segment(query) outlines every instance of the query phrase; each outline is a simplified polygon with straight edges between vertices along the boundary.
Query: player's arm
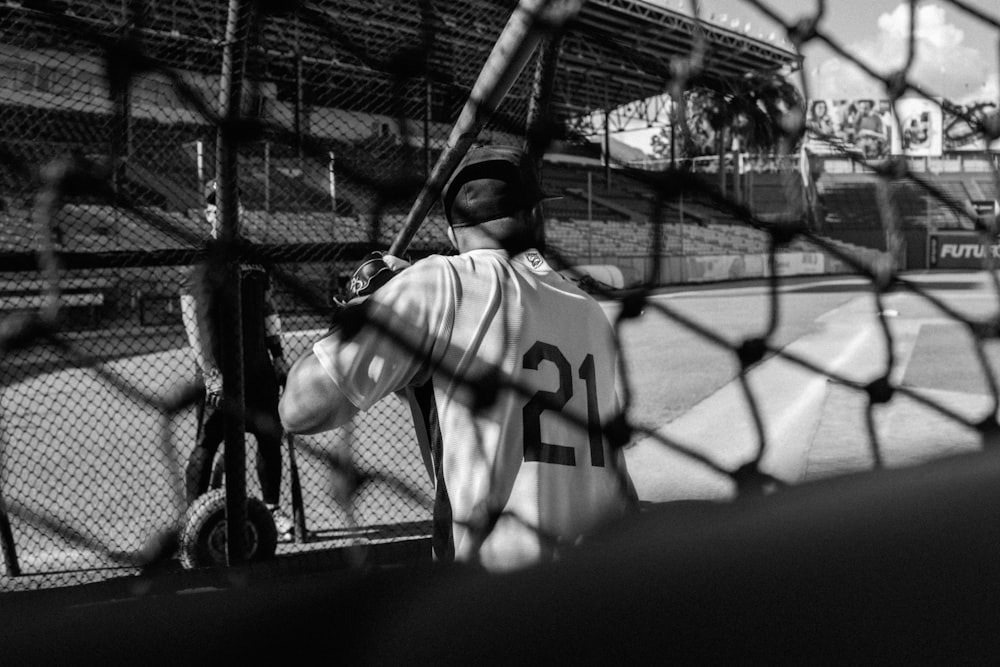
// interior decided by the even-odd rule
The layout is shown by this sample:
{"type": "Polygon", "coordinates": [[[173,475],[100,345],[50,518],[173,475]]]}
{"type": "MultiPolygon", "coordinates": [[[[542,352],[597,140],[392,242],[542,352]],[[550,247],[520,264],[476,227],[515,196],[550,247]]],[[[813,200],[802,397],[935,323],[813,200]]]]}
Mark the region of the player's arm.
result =
{"type": "Polygon", "coordinates": [[[286,431],[299,434],[311,434],[338,428],[352,419],[358,413],[358,408],[354,406],[320,363],[314,352],[310,352],[295,362],[289,372],[284,391],[279,402],[279,415],[283,426],[286,431]]]}
{"type": "Polygon", "coordinates": [[[284,355],[282,336],[282,323],[279,315],[275,307],[271,288],[269,284],[264,294],[264,319],[265,341],[272,360],[275,373],[279,383],[283,385],[286,381],[289,371],[289,367],[284,355]]]}
{"type": "MultiPolygon", "coordinates": [[[[354,333],[349,346],[340,340],[341,332],[336,328],[315,345],[310,352],[296,361],[290,370],[279,405],[279,415],[285,430],[292,433],[311,434],[340,427],[352,419],[359,411],[388,393],[399,390],[411,379],[414,366],[411,353],[403,362],[392,356],[391,343],[376,328],[354,333]],[[357,405],[333,378],[335,374],[355,390],[357,405]],[[317,346],[326,350],[330,368],[324,367],[316,352],[317,346]],[[371,373],[375,365],[381,370],[377,373],[371,373]],[[332,370],[339,365],[338,360],[343,363],[339,370],[332,370]],[[376,356],[380,361],[373,366],[376,356]]],[[[343,309],[358,308],[394,275],[408,266],[406,262],[390,256],[381,257],[367,257],[352,278],[350,291],[353,295],[343,309]]]]}
{"type": "Polygon", "coordinates": [[[180,300],[182,319],[188,341],[196,362],[203,375],[207,394],[211,396],[221,396],[222,390],[222,374],[212,352],[211,337],[207,320],[204,312],[204,307],[193,294],[181,293],[180,300]]]}

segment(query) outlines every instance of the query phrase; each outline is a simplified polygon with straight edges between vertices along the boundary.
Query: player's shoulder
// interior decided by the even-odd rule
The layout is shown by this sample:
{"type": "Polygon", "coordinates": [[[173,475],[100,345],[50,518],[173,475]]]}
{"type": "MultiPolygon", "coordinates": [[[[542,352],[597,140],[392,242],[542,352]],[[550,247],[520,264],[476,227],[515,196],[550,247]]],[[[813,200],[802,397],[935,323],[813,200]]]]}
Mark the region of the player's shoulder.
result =
{"type": "Polygon", "coordinates": [[[461,255],[450,255],[432,254],[415,261],[412,265],[403,270],[398,276],[406,276],[406,280],[425,280],[436,275],[452,271],[456,265],[462,263],[460,259],[461,255]]]}
{"type": "Polygon", "coordinates": [[[461,255],[430,254],[414,262],[407,270],[414,268],[426,270],[440,270],[453,263],[461,257],[461,255]]]}
{"type": "Polygon", "coordinates": [[[375,301],[400,299],[400,297],[415,298],[419,295],[427,295],[429,290],[440,284],[443,276],[449,272],[449,265],[444,256],[436,255],[429,255],[416,261],[395,275],[374,293],[373,297],[377,297],[375,301]]]}

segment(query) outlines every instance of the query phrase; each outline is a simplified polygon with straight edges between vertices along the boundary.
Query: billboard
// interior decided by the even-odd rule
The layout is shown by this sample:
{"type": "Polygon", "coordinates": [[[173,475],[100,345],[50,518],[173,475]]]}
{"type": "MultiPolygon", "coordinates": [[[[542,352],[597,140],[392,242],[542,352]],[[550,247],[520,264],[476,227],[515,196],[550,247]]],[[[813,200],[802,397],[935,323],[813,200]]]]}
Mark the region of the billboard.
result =
{"type": "Polygon", "coordinates": [[[851,155],[868,159],[884,158],[891,155],[926,156],[937,157],[946,152],[1000,150],[1000,138],[986,145],[982,129],[984,120],[999,113],[996,102],[983,102],[963,106],[949,105],[943,111],[941,99],[902,98],[897,101],[895,113],[888,100],[863,98],[859,99],[811,99],[807,104],[805,148],[814,155],[851,155]]]}
{"type": "Polygon", "coordinates": [[[807,108],[807,149],[814,154],[852,154],[868,159],[884,157],[888,155],[892,129],[892,121],[888,101],[863,98],[837,100],[817,99],[809,101],[807,108]]]}
{"type": "Polygon", "coordinates": [[[983,268],[988,257],[1000,261],[1000,242],[995,242],[989,245],[984,244],[981,235],[972,231],[931,234],[929,248],[930,256],[930,264],[931,268],[948,269],[979,269],[983,268]]]}
{"type": "Polygon", "coordinates": [[[896,155],[940,157],[943,151],[942,114],[940,102],[923,98],[902,98],[897,101],[893,111],[899,130],[891,135],[891,154],[896,155]]]}
{"type": "Polygon", "coordinates": [[[944,150],[949,151],[983,151],[988,150],[1000,152],[1000,139],[996,139],[987,146],[981,128],[983,123],[991,117],[997,116],[1000,111],[996,102],[979,102],[955,106],[944,113],[943,124],[943,134],[944,150]]]}

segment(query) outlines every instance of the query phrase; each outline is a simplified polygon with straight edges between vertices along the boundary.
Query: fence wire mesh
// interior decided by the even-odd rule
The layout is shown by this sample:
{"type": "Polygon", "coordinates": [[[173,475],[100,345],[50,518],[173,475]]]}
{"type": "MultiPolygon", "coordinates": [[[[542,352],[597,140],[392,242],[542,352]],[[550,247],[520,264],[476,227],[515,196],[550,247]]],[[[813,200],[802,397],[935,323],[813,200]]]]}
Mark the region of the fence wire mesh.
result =
{"type": "MultiPolygon", "coordinates": [[[[237,146],[240,219],[258,259],[271,265],[287,355],[296,359],[328,325],[332,303],[365,253],[388,248],[442,148],[483,62],[516,3],[340,2],[255,3],[248,31],[235,37],[247,49],[245,85],[236,123],[219,114],[228,7],[188,0],[151,4],[68,0],[61,3],[8,3],[0,8],[0,61],[6,94],[0,115],[0,167],[3,179],[3,314],[0,323],[0,498],[5,568],[0,588],[72,585],[115,574],[140,572],[171,553],[165,542],[185,512],[183,468],[195,436],[195,409],[201,390],[181,319],[177,289],[192,266],[211,259],[205,253],[204,185],[218,176],[223,136],[237,146]]],[[[876,210],[884,243],[877,249],[848,245],[827,236],[799,165],[779,170],[785,205],[781,214],[761,216],[735,187],[684,168],[608,170],[603,209],[571,196],[546,213],[547,252],[557,265],[603,299],[617,301],[616,329],[655,311],[731,355],[757,427],[756,456],[731,467],[641,421],[625,377],[622,418],[605,429],[617,448],[647,437],[732,480],[740,494],[762,493],[785,483],[760,467],[770,445],[749,372],[774,355],[858,394],[876,467],[882,462],[876,407],[906,397],[981,435],[982,448],[997,444],[997,385],[984,348],[997,334],[1000,309],[981,319],[959,311],[901,273],[901,187],[912,187],[981,235],[987,248],[996,241],[996,218],[959,207],[947,191],[901,156],[875,160],[845,150],[842,155],[878,178],[876,210]],[[869,286],[887,360],[876,380],[862,384],[779,345],[781,256],[793,249],[823,253],[831,272],[860,275],[869,286]],[[698,242],[676,209],[679,200],[726,221],[728,238],[744,233],[768,266],[768,305],[762,330],[738,342],[653,296],[661,286],[685,280],[676,258],[720,253],[721,237],[698,242]],[[991,405],[979,420],[900,384],[894,337],[881,300],[899,290],[915,294],[964,327],[984,371],[991,405]],[[626,267],[627,290],[572,271],[571,267],[605,262],[626,267]]],[[[405,404],[389,399],[336,433],[298,438],[295,448],[312,539],[280,546],[278,554],[412,540],[429,535],[432,492],[405,404]]],[[[574,22],[561,38],[621,52],[626,67],[658,80],[680,109],[679,130],[687,136],[684,97],[711,76],[715,37],[693,2],[687,51],[663,61],[630,46],[633,37],[574,22]]],[[[805,74],[799,96],[777,83],[756,98],[774,130],[770,159],[774,165],[797,153],[805,137],[805,74]]],[[[940,100],[908,79],[913,60],[889,76],[874,71],[822,30],[823,2],[784,28],[795,49],[819,40],[878,79],[892,104],[907,94],[940,100]]],[[[485,141],[522,142],[537,95],[532,60],[483,133],[485,141]]],[[[409,258],[450,252],[441,211],[434,208],[409,247],[409,258]]],[[[972,114],[946,100],[939,103],[988,143],[1000,137],[998,116],[972,114]]],[[[547,148],[574,142],[574,118],[557,118],[532,138],[547,148]]],[[[560,183],[565,167],[543,162],[543,181],[572,195],[583,180],[560,183]]],[[[1000,33],[999,21],[955,0],[949,4],[1000,33]]],[[[561,59],[551,83],[558,103],[560,74],[580,63],[561,59]]],[[[1000,299],[993,256],[981,266],[1000,299]]],[[[767,2],[747,2],[781,23],[767,2]]],[[[254,475],[247,475],[247,495],[260,495],[254,475]]],[[[1000,192],[995,159],[988,174],[1000,192]]],[[[257,449],[247,446],[248,471],[257,449]]],[[[737,103],[730,89],[722,107],[737,103]]],[[[642,40],[657,39],[645,24],[642,40]]],[[[291,484],[286,464],[282,495],[291,484]]]]}

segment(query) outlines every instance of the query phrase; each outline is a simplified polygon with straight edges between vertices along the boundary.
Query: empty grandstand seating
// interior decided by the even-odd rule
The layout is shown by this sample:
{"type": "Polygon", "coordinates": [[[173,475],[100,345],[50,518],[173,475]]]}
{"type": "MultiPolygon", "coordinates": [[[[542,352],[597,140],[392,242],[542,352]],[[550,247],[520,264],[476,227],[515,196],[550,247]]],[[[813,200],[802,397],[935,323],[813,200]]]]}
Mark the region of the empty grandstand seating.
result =
{"type": "MultiPolygon", "coordinates": [[[[900,224],[908,227],[951,228],[972,228],[972,222],[967,216],[972,201],[989,200],[996,190],[990,187],[992,180],[988,176],[962,173],[934,174],[927,172],[919,175],[927,187],[909,179],[888,182],[888,191],[893,210],[900,224]]],[[[884,224],[877,194],[878,177],[873,176],[825,174],[818,184],[820,200],[827,213],[825,223],[828,230],[838,227],[879,228],[884,224]]]]}
{"type": "Polygon", "coordinates": [[[755,215],[763,218],[784,215],[799,209],[802,205],[801,196],[798,200],[790,198],[788,190],[788,179],[792,177],[794,186],[799,186],[801,176],[796,172],[773,172],[769,173],[755,173],[749,176],[751,186],[748,204],[755,215]]]}
{"type": "Polygon", "coordinates": [[[0,215],[0,251],[7,252],[32,252],[37,246],[35,239],[35,227],[30,218],[30,212],[26,210],[9,210],[0,215]]]}
{"type": "Polygon", "coordinates": [[[997,179],[991,175],[971,175],[968,177],[979,189],[980,199],[994,200],[995,201],[1000,200],[1000,184],[997,183],[997,179]]]}
{"type": "MultiPolygon", "coordinates": [[[[368,140],[357,144],[335,142],[329,147],[333,154],[337,196],[349,203],[351,207],[361,215],[372,214],[377,209],[384,214],[406,215],[417,193],[392,186],[393,181],[405,180],[420,181],[424,178],[425,157],[422,151],[414,148],[392,144],[388,146],[384,145],[379,149],[383,155],[387,152],[395,156],[390,164],[397,164],[397,170],[386,171],[386,162],[376,158],[380,154],[369,150],[378,147],[368,140]]],[[[431,165],[437,159],[437,151],[431,150],[429,157],[431,165]]]]}
{"type": "MultiPolygon", "coordinates": [[[[642,256],[648,254],[653,242],[654,227],[647,222],[603,220],[567,220],[552,218],[547,221],[546,233],[548,241],[563,255],[589,261],[589,257],[642,256]]],[[[666,255],[703,255],[763,253],[768,251],[768,233],[744,225],[724,223],[696,224],[665,224],[660,227],[661,254],[666,255]]]]}
{"type": "Polygon", "coordinates": [[[589,195],[584,191],[573,188],[564,188],[560,195],[560,199],[549,200],[544,204],[547,215],[564,219],[574,218],[579,219],[622,220],[633,219],[633,214],[623,209],[610,200],[594,195],[589,195]]]}
{"type": "Polygon", "coordinates": [[[270,193],[269,201],[271,210],[298,211],[331,211],[333,206],[331,201],[329,192],[324,192],[311,186],[303,174],[280,168],[272,168],[268,173],[270,193]]]}
{"type": "Polygon", "coordinates": [[[0,281],[0,312],[7,314],[15,312],[36,311],[50,304],[51,297],[58,295],[57,303],[68,324],[93,327],[98,323],[100,314],[106,303],[107,295],[114,286],[116,281],[108,278],[98,277],[61,278],[58,282],[58,292],[50,292],[50,285],[43,280],[33,278],[29,279],[22,276],[17,278],[5,278],[0,281]]]}
{"type": "Polygon", "coordinates": [[[841,225],[868,228],[878,228],[881,224],[876,188],[874,180],[851,180],[834,182],[826,174],[817,185],[820,200],[826,212],[825,226],[841,225]]]}
{"type": "Polygon", "coordinates": [[[925,226],[930,228],[953,227],[960,227],[972,224],[959,213],[964,210],[969,198],[962,182],[934,179],[928,185],[935,190],[930,191],[910,181],[895,181],[891,185],[892,202],[902,224],[909,226],[925,226]],[[943,196],[939,197],[933,191],[943,196]]]}
{"type": "Polygon", "coordinates": [[[566,164],[558,162],[545,162],[541,172],[543,188],[548,194],[564,198],[546,203],[546,212],[554,217],[586,219],[588,215],[587,199],[591,198],[590,214],[596,219],[649,219],[651,192],[621,170],[614,169],[609,172],[601,168],[578,164],[566,164]]]}
{"type": "MultiPolygon", "coordinates": [[[[422,176],[424,153],[376,137],[362,142],[329,141],[329,150],[335,156],[336,208],[330,198],[327,165],[320,158],[299,156],[293,146],[269,143],[266,156],[262,144],[247,145],[241,153],[240,184],[246,236],[261,243],[389,243],[412,204],[413,192],[385,186],[403,173],[385,173],[383,154],[394,154],[398,163],[422,176]],[[402,193],[397,200],[379,201],[378,193],[402,193]]],[[[151,219],[81,197],[70,198],[52,228],[58,249],[83,252],[138,251],[189,248],[206,234],[195,141],[203,141],[206,178],[211,176],[215,159],[215,133],[210,127],[191,123],[166,123],[137,118],[131,126],[131,152],[124,163],[124,192],[147,207],[151,219]]],[[[653,245],[655,188],[625,168],[610,168],[586,158],[567,162],[545,160],[541,172],[544,190],[563,198],[546,203],[548,239],[555,248],[574,258],[647,257],[653,245]]],[[[0,160],[5,209],[0,237],[0,252],[34,253],[37,243],[24,196],[34,192],[37,166],[67,150],[108,159],[115,120],[109,115],[39,109],[30,136],[23,136],[23,107],[14,114],[0,114],[0,129],[10,138],[4,145],[26,169],[17,170],[0,160]]],[[[768,235],[736,220],[731,214],[689,191],[683,197],[664,200],[659,210],[659,246],[663,255],[761,254],[768,251],[768,235]]],[[[928,168],[920,173],[949,200],[943,204],[913,183],[891,183],[893,207],[904,225],[943,228],[971,225],[957,213],[971,202],[998,199],[998,186],[988,171],[939,172],[928,168]]],[[[854,170],[840,174],[829,168],[817,183],[828,229],[839,226],[878,229],[882,224],[875,175],[854,170]]],[[[800,203],[791,201],[783,173],[755,173],[745,181],[751,186],[744,200],[758,218],[769,219],[796,210],[800,203]]],[[[446,249],[442,221],[436,211],[413,242],[423,248],[446,249]]],[[[791,250],[815,251],[816,247],[800,239],[791,243],[791,250]]],[[[79,300],[99,309],[103,296],[79,296],[79,300]]],[[[845,252],[858,253],[858,247],[844,245],[845,252]]],[[[710,176],[707,187],[718,187],[718,181],[710,176]]]]}
{"type": "MultiPolygon", "coordinates": [[[[203,206],[201,189],[198,179],[197,155],[196,146],[198,140],[214,139],[214,130],[208,126],[191,123],[163,123],[141,118],[134,120],[132,150],[127,162],[135,171],[127,172],[127,176],[144,184],[163,198],[162,205],[166,208],[182,211],[203,206]]],[[[214,152],[207,156],[208,161],[214,163],[214,152]]],[[[205,150],[214,151],[214,142],[206,142],[213,147],[205,150]]]]}

